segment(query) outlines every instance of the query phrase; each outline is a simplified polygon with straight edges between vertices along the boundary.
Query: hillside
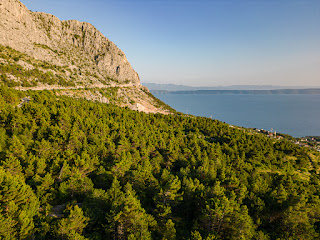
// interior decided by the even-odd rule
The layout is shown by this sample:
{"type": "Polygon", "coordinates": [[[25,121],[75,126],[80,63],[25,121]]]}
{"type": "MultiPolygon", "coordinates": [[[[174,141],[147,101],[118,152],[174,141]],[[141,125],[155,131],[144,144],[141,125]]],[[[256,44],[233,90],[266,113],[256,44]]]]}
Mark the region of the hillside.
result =
{"type": "MultiPolygon", "coordinates": [[[[30,12],[19,0],[1,0],[0,44],[4,45],[26,54],[38,60],[45,61],[51,65],[65,68],[65,74],[68,80],[77,79],[72,82],[76,85],[82,85],[117,82],[122,83],[130,83],[135,86],[140,84],[139,76],[132,68],[125,55],[116,45],[104,36],[95,27],[88,23],[74,20],[65,21],[61,21],[56,17],[50,14],[38,12],[30,12]]],[[[21,58],[21,65],[26,64],[25,60],[21,58]]]]}
{"type": "Polygon", "coordinates": [[[113,105],[56,95],[49,91],[33,91],[23,92],[0,87],[0,238],[9,239],[193,239],[319,239],[320,227],[320,202],[319,153],[284,140],[271,139],[261,134],[231,127],[227,124],[207,118],[157,114],[146,114],[113,105]],[[19,104],[27,95],[29,100],[19,104]]]}
{"type": "Polygon", "coordinates": [[[109,96],[111,91],[110,100],[121,106],[126,106],[132,109],[148,112],[159,112],[166,113],[170,109],[153,97],[146,87],[142,86],[138,75],[131,66],[123,52],[91,24],[74,20],[62,21],[50,14],[29,11],[19,0],[1,0],[0,5],[0,83],[23,90],[31,89],[35,90],[54,89],[74,90],[72,91],[62,91],[61,94],[73,95],[77,97],[80,95],[92,100],[101,99],[101,94],[105,96],[104,102],[109,101],[109,96]],[[75,89],[82,89],[82,94],[78,93],[75,89]],[[84,90],[96,88],[94,91],[84,90]],[[103,92],[100,94],[94,94],[97,92],[103,92]]]}

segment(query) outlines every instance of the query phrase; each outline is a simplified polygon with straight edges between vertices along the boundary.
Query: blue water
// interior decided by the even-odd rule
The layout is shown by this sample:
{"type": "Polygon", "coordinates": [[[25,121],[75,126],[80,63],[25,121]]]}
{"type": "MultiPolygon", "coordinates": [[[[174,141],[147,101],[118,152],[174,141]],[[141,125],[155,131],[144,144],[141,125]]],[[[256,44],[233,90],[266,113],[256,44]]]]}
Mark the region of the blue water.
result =
{"type": "Polygon", "coordinates": [[[181,112],[198,116],[211,117],[230,124],[250,128],[258,128],[268,130],[272,129],[280,133],[288,134],[295,137],[311,136],[320,136],[320,95],[305,95],[301,94],[275,95],[257,95],[233,94],[153,94],[158,98],[178,111],[181,112]]]}

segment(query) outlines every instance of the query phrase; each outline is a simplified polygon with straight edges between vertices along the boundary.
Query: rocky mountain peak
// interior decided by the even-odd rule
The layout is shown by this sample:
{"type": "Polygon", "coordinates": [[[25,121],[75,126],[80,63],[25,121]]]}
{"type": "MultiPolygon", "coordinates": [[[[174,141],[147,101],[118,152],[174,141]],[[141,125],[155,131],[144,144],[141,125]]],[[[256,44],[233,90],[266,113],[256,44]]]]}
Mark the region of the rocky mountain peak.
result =
{"type": "Polygon", "coordinates": [[[142,86],[138,75],[131,66],[123,52],[91,24],[74,20],[60,21],[56,16],[41,12],[33,12],[29,10],[18,0],[0,0],[0,84],[22,90],[55,90],[56,96],[65,95],[76,98],[86,98],[87,100],[113,104],[149,113],[168,113],[173,110],[164,104],[153,96],[146,87],[142,86]]]}
{"type": "Polygon", "coordinates": [[[39,12],[31,12],[19,0],[1,0],[0,5],[0,44],[7,46],[19,51],[27,54],[37,59],[45,61],[53,65],[62,66],[67,66],[72,69],[76,68],[82,73],[77,77],[76,84],[103,83],[103,84],[115,82],[136,85],[140,85],[140,81],[138,75],[131,66],[123,52],[91,24],[74,20],[61,21],[56,17],[50,14],[39,12]],[[83,76],[84,71],[88,76],[83,76]]]}

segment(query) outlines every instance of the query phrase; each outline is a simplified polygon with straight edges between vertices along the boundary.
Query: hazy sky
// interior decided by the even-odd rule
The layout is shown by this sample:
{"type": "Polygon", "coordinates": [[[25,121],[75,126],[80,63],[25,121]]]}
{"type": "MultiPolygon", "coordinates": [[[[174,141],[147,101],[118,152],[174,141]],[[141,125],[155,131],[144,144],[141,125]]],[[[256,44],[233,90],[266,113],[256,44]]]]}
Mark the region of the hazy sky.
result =
{"type": "Polygon", "coordinates": [[[53,14],[63,20],[74,19],[91,23],[119,47],[124,51],[128,59],[141,78],[141,82],[170,83],[198,86],[241,85],[287,85],[320,86],[320,0],[174,0],[26,0],[21,0],[31,11],[41,11],[53,14]]]}

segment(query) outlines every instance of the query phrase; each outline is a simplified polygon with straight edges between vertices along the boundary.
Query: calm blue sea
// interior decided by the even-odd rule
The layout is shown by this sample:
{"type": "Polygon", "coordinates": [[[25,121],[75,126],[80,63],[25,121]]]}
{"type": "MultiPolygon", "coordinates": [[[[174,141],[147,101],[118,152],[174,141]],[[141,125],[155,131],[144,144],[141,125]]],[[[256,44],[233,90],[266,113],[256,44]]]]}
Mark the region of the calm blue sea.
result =
{"type": "Polygon", "coordinates": [[[158,98],[178,111],[198,116],[210,117],[212,114],[212,118],[234,125],[252,128],[258,128],[268,130],[272,129],[280,133],[288,134],[295,137],[314,136],[320,136],[320,95],[305,95],[301,94],[275,95],[258,95],[236,94],[170,94],[153,94],[158,98]]]}

